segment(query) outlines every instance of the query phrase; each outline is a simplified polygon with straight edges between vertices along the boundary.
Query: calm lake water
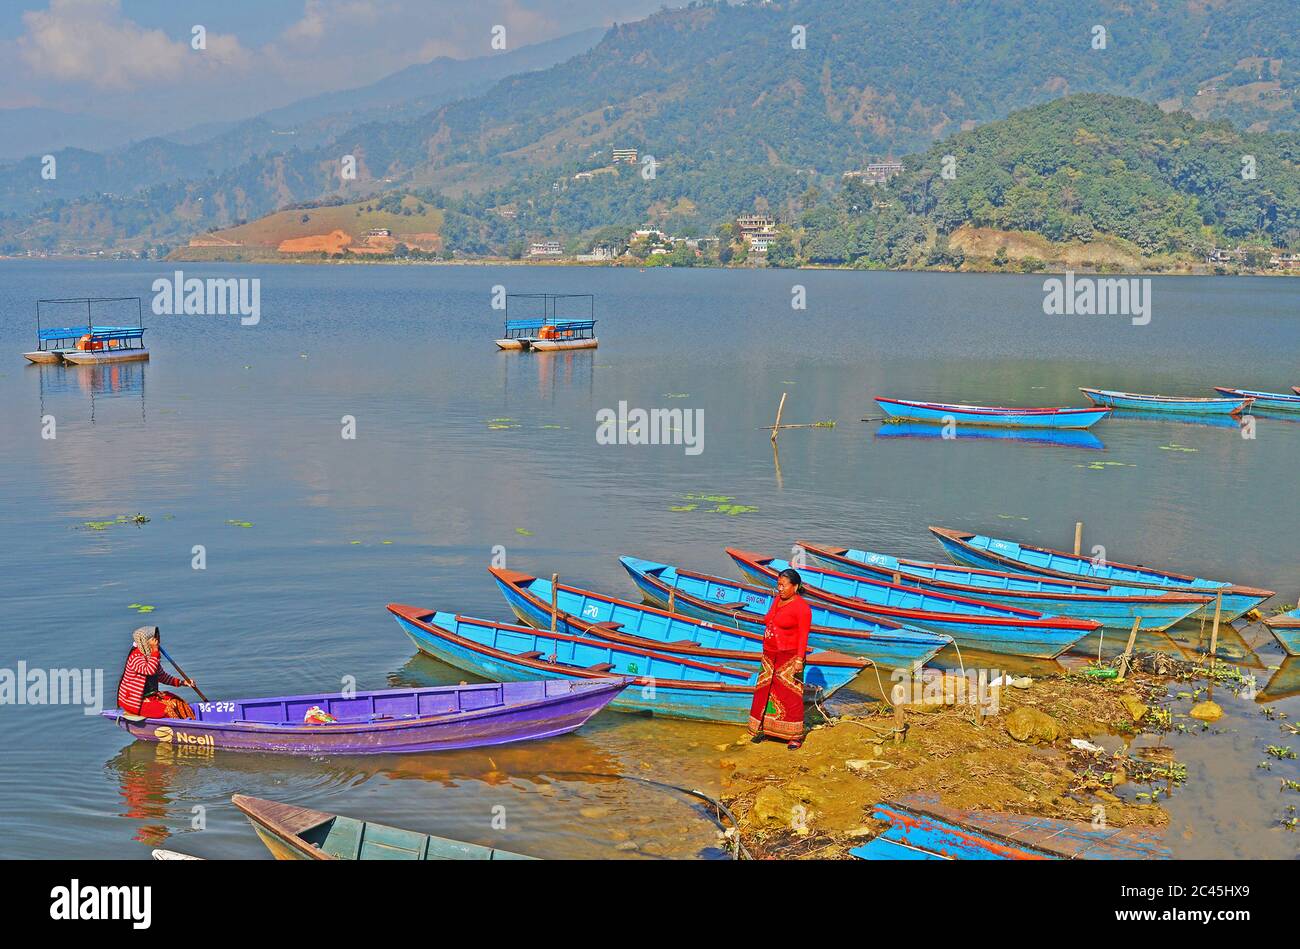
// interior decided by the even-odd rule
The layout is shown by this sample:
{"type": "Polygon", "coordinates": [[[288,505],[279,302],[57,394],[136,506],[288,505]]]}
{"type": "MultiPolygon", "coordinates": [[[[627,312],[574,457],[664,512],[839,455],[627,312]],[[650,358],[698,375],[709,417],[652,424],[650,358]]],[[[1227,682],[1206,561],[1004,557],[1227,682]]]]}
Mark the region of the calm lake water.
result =
{"type": "MultiPolygon", "coordinates": [[[[1213,384],[1285,391],[1300,380],[1300,283],[1285,279],[1155,278],[1150,326],[1115,317],[1045,317],[1041,277],[867,273],[364,266],[184,267],[186,275],[261,278],[261,324],[244,328],[233,317],[148,315],[152,281],[175,270],[155,263],[0,263],[0,597],[5,606],[2,667],[102,667],[110,704],[134,626],[160,624],[167,647],[210,696],[259,696],[338,688],[348,674],[363,688],[461,681],[463,675],[417,654],[383,607],[390,600],[508,620],[485,567],[498,544],[512,567],[631,597],[634,590],[615,558],[625,552],[733,576],[725,545],[787,554],[796,536],[939,560],[926,526],[935,523],[1068,548],[1076,519],[1109,556],[1268,587],[1292,604],[1300,593],[1300,520],[1295,499],[1300,423],[1261,418],[1253,440],[1230,427],[1112,419],[1094,429],[1103,449],[982,440],[880,437],[872,395],[1017,404],[1082,404],[1077,385],[1207,396],[1213,384]],[[100,369],[27,366],[37,297],[144,296],[152,362],[100,369]],[[601,349],[555,356],[497,352],[501,315],[488,305],[495,284],[514,292],[594,292],[601,349]],[[596,411],[629,407],[703,409],[704,448],[597,445],[596,411]],[[785,422],[837,421],[836,428],[785,431],[777,467],[766,433],[785,391],[785,422]],[[755,511],[734,515],[685,508],[685,495],[724,495],[755,511]],[[93,530],[84,524],[141,512],[150,523],[93,530]],[[806,287],[807,309],[791,309],[793,285],[806,287]],[[356,417],[356,440],[341,438],[342,416],[356,417]],[[207,569],[191,569],[194,545],[206,547],[207,569]],[[54,416],[58,437],[42,439],[42,417],[54,416]]],[[[637,779],[718,791],[718,748],[743,730],[603,713],[574,736],[490,750],[385,759],[298,760],[250,755],[183,756],[143,743],[73,706],[1,706],[0,853],[8,857],[144,858],[157,845],[214,858],[267,855],[228,796],[245,792],[548,857],[717,856],[715,829],[692,801],[637,779]],[[496,804],[505,806],[507,830],[490,827],[496,804]],[[206,830],[192,829],[198,806],[206,809],[206,830]]],[[[1278,826],[1299,795],[1279,789],[1281,778],[1300,778],[1295,760],[1260,769],[1265,745],[1289,743],[1262,708],[1300,719],[1300,679],[1262,625],[1224,632],[1224,647],[1270,687],[1256,701],[1215,692],[1227,714],[1207,732],[1169,737],[1190,776],[1168,803],[1177,856],[1295,858],[1300,837],[1278,826]]],[[[1178,634],[1191,655],[1199,630],[1178,634]]]]}

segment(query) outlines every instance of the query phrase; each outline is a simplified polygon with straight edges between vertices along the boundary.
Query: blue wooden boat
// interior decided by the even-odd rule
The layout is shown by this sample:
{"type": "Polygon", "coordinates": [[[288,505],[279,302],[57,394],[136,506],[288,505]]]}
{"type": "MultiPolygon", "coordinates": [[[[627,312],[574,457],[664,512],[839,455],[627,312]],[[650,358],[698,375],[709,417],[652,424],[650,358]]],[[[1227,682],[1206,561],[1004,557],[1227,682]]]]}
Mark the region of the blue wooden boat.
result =
{"type": "Polygon", "coordinates": [[[31,363],[103,364],[149,360],[149,353],[143,342],[142,301],[139,297],[119,298],[46,299],[38,300],[36,307],[38,349],[22,354],[31,363]],[[95,320],[96,311],[102,312],[105,305],[115,303],[135,303],[137,326],[99,325],[95,320]],[[78,311],[85,306],[85,322],[70,326],[43,327],[42,311],[54,307],[75,307],[78,311]]]}
{"type": "Polygon", "coordinates": [[[1066,429],[1087,429],[1105,417],[1110,410],[1082,407],[1049,407],[1035,408],[1001,407],[926,402],[876,397],[875,401],[890,418],[946,424],[950,419],[959,425],[1005,428],[1066,429]]]}
{"type": "Polygon", "coordinates": [[[843,547],[829,547],[798,540],[798,545],[817,562],[843,573],[896,582],[930,592],[971,597],[1055,615],[1097,620],[1106,628],[1130,630],[1136,617],[1142,617],[1141,630],[1164,630],[1197,612],[1210,600],[1209,596],[1133,587],[1112,587],[1076,579],[1072,580],[956,566],[893,557],[889,555],[843,547]]]}
{"type": "MultiPolygon", "coordinates": [[[[1273,591],[1167,572],[1144,566],[1114,562],[1094,563],[1091,558],[961,531],[931,526],[930,529],[954,561],[985,569],[1006,570],[1064,578],[1079,578],[1116,585],[1188,592],[1216,597],[1222,591],[1221,621],[1228,622],[1256,608],[1273,595],[1273,591]]],[[[1212,617],[1215,608],[1213,600],[1192,615],[1212,617]]]]}
{"type": "MultiPolygon", "coordinates": [[[[684,570],[674,566],[624,555],[619,559],[647,601],[672,611],[759,636],[764,632],[764,619],[774,597],[770,587],[759,587],[732,580],[684,570]]],[[[813,600],[808,603],[813,613],[809,641],[811,647],[837,651],[871,660],[882,669],[916,669],[952,643],[952,637],[885,619],[836,608],[813,600]]]]}
{"type": "MultiPolygon", "coordinates": [[[[906,841],[916,845],[916,849],[937,851],[941,859],[997,859],[1000,848],[1009,848],[1042,858],[1100,860],[1168,860],[1173,855],[1163,841],[1160,829],[1151,826],[1093,827],[1090,823],[989,810],[967,810],[940,804],[938,794],[919,793],[902,796],[877,806],[891,812],[881,817],[902,826],[903,834],[893,833],[890,843],[906,841]]],[[[1025,859],[1011,854],[1000,858],[1025,859]]],[[[868,859],[889,858],[871,854],[868,859]]],[[[913,854],[912,859],[927,859],[913,854]]]]}
{"type": "Polygon", "coordinates": [[[246,816],[259,837],[277,860],[530,860],[535,858],[507,851],[296,806],[235,793],[231,799],[234,806],[246,816]]]}
{"type": "MultiPolygon", "coordinates": [[[[903,585],[806,566],[797,567],[809,596],[846,609],[900,620],[952,636],[959,646],[984,652],[1048,659],[1054,659],[1101,625],[1097,621],[1047,615],[1034,611],[996,604],[980,599],[931,593],[903,585]]],[[[727,552],[745,574],[757,582],[774,588],[778,573],[792,565],[786,561],[728,547],[727,552]]]]}
{"type": "Polygon", "coordinates": [[[867,843],[849,851],[850,855],[865,860],[1028,860],[1061,859],[1056,855],[1030,847],[1007,842],[953,823],[896,805],[878,804],[872,814],[873,818],[890,822],[890,827],[867,843]]]}
{"type": "Polygon", "coordinates": [[[631,678],[631,685],[612,701],[611,708],[654,713],[668,717],[742,724],[747,722],[756,678],[754,667],[736,668],[707,664],[684,656],[627,646],[591,637],[549,632],[397,604],[387,605],[406,634],[420,651],[477,676],[508,681],[560,678],[605,680],[612,676],[631,678]]]}
{"type": "Polygon", "coordinates": [[[1300,412],[1300,394],[1288,394],[1249,390],[1244,390],[1215,386],[1215,390],[1227,396],[1252,399],[1251,411],[1257,410],[1295,412],[1300,412]]]}
{"type": "Polygon", "coordinates": [[[1239,415],[1251,404],[1251,398],[1201,398],[1173,397],[1079,387],[1081,391],[1096,405],[1112,408],[1151,412],[1200,415],[1239,415]]]}
{"type": "MultiPolygon", "coordinates": [[[[703,662],[739,668],[757,668],[761,665],[763,638],[759,634],[721,627],[712,623],[621,600],[557,582],[555,586],[555,629],[575,636],[593,636],[616,643],[693,658],[703,662]]],[[[523,623],[539,628],[550,628],[552,581],[516,571],[499,568],[489,568],[510,608],[523,623]]],[[[841,653],[809,650],[802,677],[806,685],[820,689],[827,698],[856,678],[869,663],[841,653]]]]}
{"type": "Polygon", "coordinates": [[[889,421],[876,428],[873,438],[908,438],[946,441],[951,440],[992,440],[1095,450],[1104,450],[1105,444],[1091,432],[1083,429],[999,428],[969,426],[959,427],[951,431],[941,424],[936,423],[905,421],[889,421]]]}
{"type": "Polygon", "coordinates": [[[1300,656],[1300,608],[1264,618],[1264,622],[1270,629],[1289,656],[1300,656]]]}

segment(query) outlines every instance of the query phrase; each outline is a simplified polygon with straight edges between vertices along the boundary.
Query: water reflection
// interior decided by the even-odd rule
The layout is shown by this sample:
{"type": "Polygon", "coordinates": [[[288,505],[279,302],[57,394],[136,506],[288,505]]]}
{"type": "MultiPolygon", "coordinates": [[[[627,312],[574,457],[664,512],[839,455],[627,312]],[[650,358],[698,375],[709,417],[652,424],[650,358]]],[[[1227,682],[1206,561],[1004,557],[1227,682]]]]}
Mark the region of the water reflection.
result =
{"type": "Polygon", "coordinates": [[[97,404],[106,400],[138,398],[141,421],[147,421],[145,384],[147,363],[137,362],[87,366],[73,366],[61,364],[40,364],[32,367],[38,374],[40,413],[43,418],[50,409],[58,408],[65,399],[84,399],[88,406],[88,416],[91,423],[96,423],[97,404]]]}
{"type": "Polygon", "coordinates": [[[898,438],[960,440],[993,440],[1096,450],[1103,450],[1106,446],[1098,437],[1085,430],[1023,429],[1003,429],[957,426],[947,435],[943,425],[918,422],[883,423],[875,433],[874,438],[898,438]]]}
{"type": "Polygon", "coordinates": [[[502,389],[507,402],[513,397],[553,403],[560,389],[586,389],[590,396],[594,389],[597,352],[593,350],[584,350],[545,352],[528,352],[505,350],[500,352],[502,389]]]}
{"type": "Polygon", "coordinates": [[[1240,429],[1240,422],[1236,417],[1224,415],[1204,415],[1156,412],[1117,409],[1112,411],[1109,420],[1116,421],[1162,422],[1167,423],[1231,429],[1240,429]]]}

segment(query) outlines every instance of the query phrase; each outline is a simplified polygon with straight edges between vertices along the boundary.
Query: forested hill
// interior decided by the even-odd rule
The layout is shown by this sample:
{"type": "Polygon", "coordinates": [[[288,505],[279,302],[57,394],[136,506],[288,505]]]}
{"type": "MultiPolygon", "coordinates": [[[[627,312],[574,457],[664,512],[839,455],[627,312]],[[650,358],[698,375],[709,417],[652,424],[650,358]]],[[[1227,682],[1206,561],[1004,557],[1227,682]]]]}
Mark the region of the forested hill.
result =
{"type": "MultiPolygon", "coordinates": [[[[1084,91],[1124,94],[1261,131],[1297,128],[1297,29],[1291,0],[1062,0],[957,2],[950,0],[805,0],[748,5],[700,4],[612,28],[593,49],[552,68],[505,79],[482,95],[446,105],[417,119],[370,123],[344,131],[326,145],[285,154],[262,154],[222,174],[123,193],[66,200],[0,222],[0,246],[57,246],[62,242],[171,241],[250,219],[291,203],[329,198],[352,199],[379,191],[430,187],[456,198],[570,173],[608,159],[612,147],[636,147],[660,162],[656,208],[678,222],[709,226],[720,212],[772,196],[778,205],[810,175],[831,178],[874,157],[915,152],[944,137],[1034,104],[1084,91]],[[347,153],[358,159],[358,179],[342,180],[339,158],[347,153]]],[[[639,200],[625,201],[615,225],[637,211],[639,200]]]]}

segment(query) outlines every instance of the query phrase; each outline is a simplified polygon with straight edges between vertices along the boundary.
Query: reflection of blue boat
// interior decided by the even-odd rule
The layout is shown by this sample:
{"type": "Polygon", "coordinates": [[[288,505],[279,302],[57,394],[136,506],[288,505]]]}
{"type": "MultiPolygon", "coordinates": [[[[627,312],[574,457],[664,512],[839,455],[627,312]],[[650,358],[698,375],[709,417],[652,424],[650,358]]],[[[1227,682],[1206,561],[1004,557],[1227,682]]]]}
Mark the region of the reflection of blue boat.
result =
{"type": "MultiPolygon", "coordinates": [[[[985,569],[1012,571],[1068,578],[1079,578],[1108,584],[1183,591],[1216,597],[1222,592],[1222,620],[1228,622],[1255,608],[1273,595],[1272,591],[1173,573],[1149,567],[1115,562],[1098,562],[1088,557],[931,525],[930,529],[954,561],[985,569]]],[[[1216,605],[1212,600],[1195,615],[1212,616],[1216,605]]]]}
{"type": "Polygon", "coordinates": [[[875,401],[888,416],[900,419],[985,427],[1014,428],[1087,429],[1108,415],[1108,410],[1082,407],[1039,407],[1033,408],[1001,407],[925,402],[876,397],[875,401]]]}
{"type": "Polygon", "coordinates": [[[1241,426],[1240,416],[1226,415],[1202,415],[1167,412],[1157,414],[1148,412],[1128,410],[1114,410],[1111,415],[1111,419],[1117,421],[1140,421],[1146,423],[1171,423],[1223,428],[1238,430],[1241,426]]]}
{"type": "Polygon", "coordinates": [[[1080,387],[1080,391],[1096,405],[1118,409],[1126,409],[1145,412],[1172,413],[1187,415],[1239,415],[1250,403],[1250,398],[1202,398],[1174,397],[1080,387]]]}
{"type": "Polygon", "coordinates": [[[1263,688],[1256,694],[1255,699],[1258,703],[1265,704],[1300,695],[1300,657],[1291,657],[1284,660],[1263,688]]]}
{"type": "Polygon", "coordinates": [[[952,439],[988,439],[1098,450],[1104,449],[1104,443],[1090,432],[1082,429],[1051,429],[1031,428],[1005,429],[956,425],[947,435],[944,425],[909,421],[883,423],[874,435],[878,438],[890,438],[894,437],[947,440],[952,439]]]}
{"type": "Polygon", "coordinates": [[[1300,394],[1287,394],[1248,390],[1242,390],[1215,386],[1215,390],[1230,396],[1247,397],[1253,399],[1251,409],[1252,413],[1257,409],[1272,411],[1300,412],[1300,394]]]}
{"type": "Polygon", "coordinates": [[[1287,653],[1292,656],[1300,656],[1300,609],[1295,609],[1290,611],[1265,618],[1264,622],[1272,631],[1287,653]]]}

